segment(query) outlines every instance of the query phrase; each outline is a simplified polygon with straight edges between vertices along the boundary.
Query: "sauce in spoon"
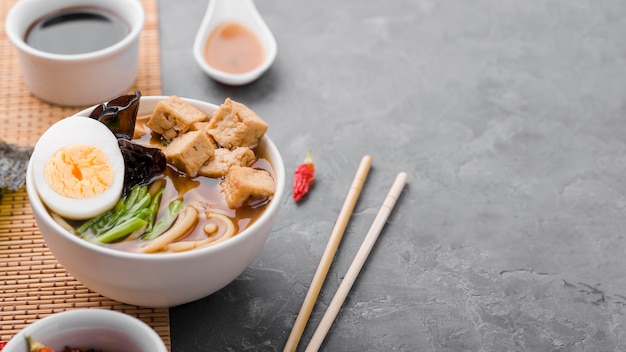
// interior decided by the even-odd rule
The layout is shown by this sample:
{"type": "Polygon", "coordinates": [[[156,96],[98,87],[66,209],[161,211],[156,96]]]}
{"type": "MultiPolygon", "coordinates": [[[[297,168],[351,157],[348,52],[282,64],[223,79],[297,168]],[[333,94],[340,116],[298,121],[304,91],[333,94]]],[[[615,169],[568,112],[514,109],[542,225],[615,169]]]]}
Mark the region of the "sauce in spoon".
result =
{"type": "Polygon", "coordinates": [[[196,62],[210,77],[219,82],[230,85],[242,85],[250,83],[260,77],[272,64],[276,58],[277,50],[276,40],[266,23],[261,17],[254,4],[254,0],[210,0],[204,17],[195,37],[193,51],[196,62]]]}
{"type": "Polygon", "coordinates": [[[217,69],[230,73],[243,73],[248,72],[256,68],[262,64],[265,58],[264,48],[258,36],[245,26],[236,22],[223,22],[212,31],[207,40],[205,48],[205,57],[208,64],[217,69]]]}

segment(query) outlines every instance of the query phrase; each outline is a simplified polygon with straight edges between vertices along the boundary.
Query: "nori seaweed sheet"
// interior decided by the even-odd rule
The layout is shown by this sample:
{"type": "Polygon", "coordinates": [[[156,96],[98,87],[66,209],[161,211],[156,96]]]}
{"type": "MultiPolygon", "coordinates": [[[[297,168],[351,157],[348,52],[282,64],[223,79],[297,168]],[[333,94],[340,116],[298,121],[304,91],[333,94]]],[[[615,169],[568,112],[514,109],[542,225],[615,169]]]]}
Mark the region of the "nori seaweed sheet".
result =
{"type": "Polygon", "coordinates": [[[8,144],[1,140],[0,141],[0,198],[3,191],[14,191],[18,190],[24,186],[26,178],[26,173],[28,162],[33,150],[33,147],[22,147],[8,144]]]}

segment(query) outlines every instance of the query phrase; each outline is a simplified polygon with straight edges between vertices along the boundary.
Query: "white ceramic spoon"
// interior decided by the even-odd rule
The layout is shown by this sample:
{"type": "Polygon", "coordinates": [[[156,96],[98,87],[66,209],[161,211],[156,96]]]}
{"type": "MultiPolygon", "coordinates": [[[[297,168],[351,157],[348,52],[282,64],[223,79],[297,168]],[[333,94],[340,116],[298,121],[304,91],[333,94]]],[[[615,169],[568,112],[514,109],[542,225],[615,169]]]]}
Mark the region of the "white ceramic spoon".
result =
{"type": "Polygon", "coordinates": [[[275,59],[277,51],[277,46],[276,41],[272,33],[258,12],[254,4],[253,0],[210,0],[205,16],[197,33],[195,38],[193,51],[195,59],[202,69],[211,77],[217,81],[230,85],[243,85],[252,82],[261,76],[273,63],[275,59]],[[205,48],[207,39],[216,26],[225,22],[236,22],[246,27],[256,34],[260,41],[265,51],[264,59],[261,65],[250,71],[243,73],[228,73],[211,66],[207,63],[205,56],[205,48]]]}

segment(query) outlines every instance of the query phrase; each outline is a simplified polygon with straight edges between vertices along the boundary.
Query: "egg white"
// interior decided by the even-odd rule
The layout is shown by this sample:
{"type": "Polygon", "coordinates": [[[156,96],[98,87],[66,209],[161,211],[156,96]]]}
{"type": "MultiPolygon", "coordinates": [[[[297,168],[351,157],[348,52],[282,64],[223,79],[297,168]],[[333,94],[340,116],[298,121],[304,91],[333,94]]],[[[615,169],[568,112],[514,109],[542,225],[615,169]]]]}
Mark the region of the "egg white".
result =
{"type": "Polygon", "coordinates": [[[81,116],[71,116],[63,119],[54,124],[41,136],[36,144],[32,154],[34,180],[37,192],[42,200],[50,210],[68,219],[80,220],[91,218],[115,206],[121,196],[124,178],[124,160],[116,138],[106,125],[92,118],[81,116]],[[44,170],[46,163],[54,153],[66,147],[79,144],[97,147],[105,153],[109,160],[114,176],[113,182],[106,191],[96,196],[80,199],[66,197],[54,191],[47,183],[44,176],[44,170]]]}

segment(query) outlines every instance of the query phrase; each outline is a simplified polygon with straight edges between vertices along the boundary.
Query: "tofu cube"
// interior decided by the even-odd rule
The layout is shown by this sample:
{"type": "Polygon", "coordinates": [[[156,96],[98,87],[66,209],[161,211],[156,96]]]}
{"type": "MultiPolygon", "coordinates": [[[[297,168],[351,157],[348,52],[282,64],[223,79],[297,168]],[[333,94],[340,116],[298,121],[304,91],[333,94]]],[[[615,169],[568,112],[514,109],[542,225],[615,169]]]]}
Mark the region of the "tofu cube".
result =
{"type": "Polygon", "coordinates": [[[197,122],[209,120],[209,116],[189,103],[176,96],[171,96],[166,99],[159,101],[156,106],[149,120],[146,124],[153,131],[161,135],[168,140],[172,140],[178,136],[189,131],[192,125],[197,122]]]}
{"type": "Polygon", "coordinates": [[[200,130],[204,131],[207,129],[209,122],[208,120],[204,121],[201,121],[192,123],[189,130],[192,131],[200,131],[200,130]]]}
{"type": "Polygon", "coordinates": [[[163,151],[167,161],[181,171],[193,177],[197,176],[200,167],[213,157],[214,153],[213,141],[209,135],[203,131],[190,131],[172,140],[172,141],[163,151]]]}
{"type": "Polygon", "coordinates": [[[275,192],[275,183],[273,178],[266,170],[256,169],[249,167],[242,167],[235,165],[230,168],[229,172],[221,183],[222,189],[228,206],[232,209],[236,209],[248,204],[259,202],[269,199],[275,192]]]}
{"type": "Polygon", "coordinates": [[[198,175],[214,178],[220,178],[225,176],[231,167],[235,165],[244,167],[251,166],[256,162],[257,158],[253,151],[247,147],[238,147],[230,151],[228,148],[221,148],[215,149],[214,157],[212,158],[200,168],[198,175]]]}
{"type": "Polygon", "coordinates": [[[253,111],[243,104],[227,98],[225,101],[213,115],[207,128],[208,133],[223,147],[230,149],[238,147],[255,147],[268,128],[268,124],[253,111]]]}

